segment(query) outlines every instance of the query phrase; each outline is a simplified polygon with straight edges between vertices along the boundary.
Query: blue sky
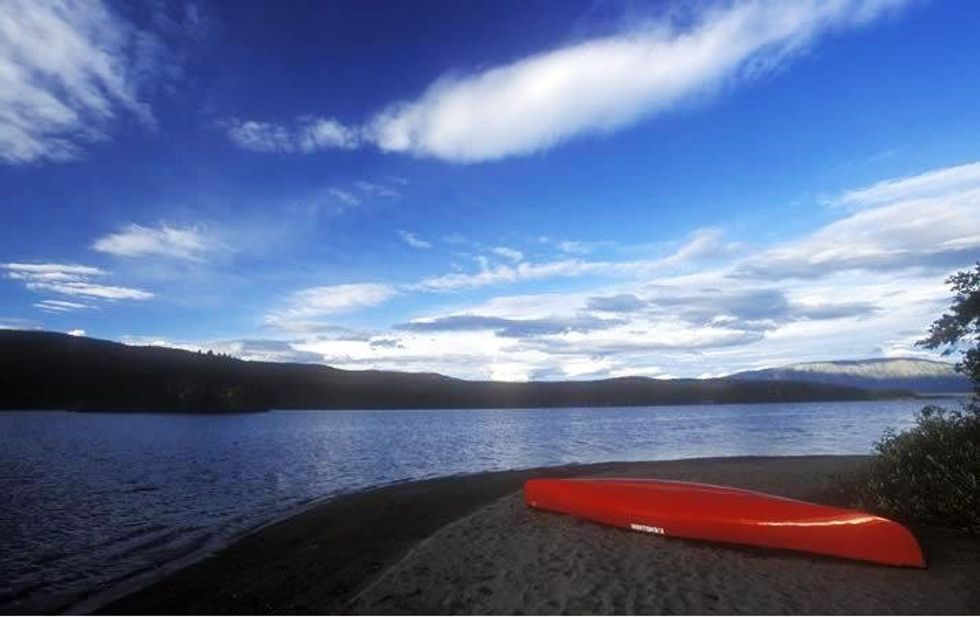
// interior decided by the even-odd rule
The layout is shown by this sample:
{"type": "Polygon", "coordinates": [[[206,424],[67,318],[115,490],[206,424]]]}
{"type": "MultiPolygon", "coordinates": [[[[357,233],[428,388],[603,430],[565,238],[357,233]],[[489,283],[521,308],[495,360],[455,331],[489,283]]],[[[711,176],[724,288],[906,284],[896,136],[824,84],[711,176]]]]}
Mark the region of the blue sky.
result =
{"type": "Polygon", "coordinates": [[[129,342],[216,349],[244,358],[322,362],[340,367],[432,371],[468,378],[519,379],[703,376],[800,361],[923,354],[912,345],[949,301],[942,279],[980,258],[980,38],[980,4],[967,1],[842,0],[786,2],[177,2],[43,2],[12,0],[0,8],[0,327],[43,328],[129,342]]]}

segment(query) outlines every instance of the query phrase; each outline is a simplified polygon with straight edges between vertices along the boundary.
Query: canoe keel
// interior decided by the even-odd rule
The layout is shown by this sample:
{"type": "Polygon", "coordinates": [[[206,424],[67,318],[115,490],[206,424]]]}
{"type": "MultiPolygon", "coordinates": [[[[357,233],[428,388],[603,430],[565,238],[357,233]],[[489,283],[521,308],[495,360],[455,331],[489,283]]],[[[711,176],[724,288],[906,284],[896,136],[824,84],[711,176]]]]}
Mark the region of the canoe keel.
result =
{"type": "Polygon", "coordinates": [[[926,565],[917,541],[907,529],[894,521],[862,512],[809,503],[742,489],[684,482],[622,478],[594,479],[532,479],[524,484],[525,503],[534,508],[573,515],[596,522],[650,534],[807,552],[890,565],[922,568],[926,565]]]}

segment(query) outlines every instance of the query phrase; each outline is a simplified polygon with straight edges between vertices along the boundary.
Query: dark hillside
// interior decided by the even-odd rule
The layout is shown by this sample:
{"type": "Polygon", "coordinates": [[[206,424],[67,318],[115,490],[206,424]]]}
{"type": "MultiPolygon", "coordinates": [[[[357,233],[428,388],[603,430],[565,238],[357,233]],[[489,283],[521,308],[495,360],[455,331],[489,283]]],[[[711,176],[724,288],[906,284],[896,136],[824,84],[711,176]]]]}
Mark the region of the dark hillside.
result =
{"type": "Polygon", "coordinates": [[[659,380],[636,377],[593,381],[512,383],[464,381],[440,375],[377,371],[347,371],[319,365],[256,362],[158,347],[139,347],[58,333],[0,330],[0,409],[56,409],[122,411],[133,410],[188,411],[235,411],[275,409],[500,408],[644,405],[870,399],[883,396],[852,387],[783,381],[691,380],[659,380]]]}

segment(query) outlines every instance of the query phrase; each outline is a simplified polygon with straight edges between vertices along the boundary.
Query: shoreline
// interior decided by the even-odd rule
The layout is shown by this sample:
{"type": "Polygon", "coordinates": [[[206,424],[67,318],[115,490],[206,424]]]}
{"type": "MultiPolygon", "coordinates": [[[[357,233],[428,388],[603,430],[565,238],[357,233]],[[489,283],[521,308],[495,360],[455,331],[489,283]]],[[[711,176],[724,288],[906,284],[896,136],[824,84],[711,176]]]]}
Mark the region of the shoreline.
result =
{"type": "MultiPolygon", "coordinates": [[[[564,476],[584,475],[594,469],[634,464],[629,462],[611,462],[607,463],[592,463],[458,474],[420,480],[401,480],[344,493],[314,499],[253,528],[244,530],[216,543],[213,547],[179,559],[116,588],[97,592],[64,609],[65,614],[113,614],[111,607],[117,603],[133,598],[174,576],[178,576],[186,570],[215,558],[225,551],[233,548],[240,542],[247,541],[271,528],[289,524],[296,519],[312,514],[322,508],[333,505],[338,501],[353,500],[408,485],[418,485],[418,489],[427,490],[430,484],[434,485],[473,478],[478,480],[488,476],[500,476],[500,480],[507,481],[513,476],[546,472],[564,476]]],[[[682,460],[715,460],[711,459],[677,459],[682,460]]],[[[437,490],[438,486],[432,486],[430,490],[437,490]]]]}
{"type": "Polygon", "coordinates": [[[121,408],[103,407],[83,408],[48,407],[37,408],[21,407],[0,407],[0,413],[36,412],[47,413],[108,414],[118,415],[131,414],[188,415],[212,416],[300,411],[340,412],[426,411],[554,410],[579,409],[722,406],[753,405],[776,405],[820,403],[871,402],[883,401],[947,399],[966,399],[972,396],[972,392],[959,393],[953,392],[938,393],[897,390],[880,390],[868,389],[863,392],[868,395],[852,398],[812,398],[796,400],[768,400],[724,401],[708,400],[664,402],[614,403],[607,404],[543,405],[447,406],[392,407],[388,406],[370,407],[281,407],[210,409],[162,408],[140,408],[136,406],[121,408]]]}
{"type": "MultiPolygon", "coordinates": [[[[225,548],[154,583],[96,609],[95,614],[271,613],[530,612],[658,612],[657,605],[644,604],[621,589],[596,605],[580,604],[574,590],[588,584],[616,590],[616,561],[638,544],[636,535],[559,516],[535,515],[523,507],[519,493],[524,480],[536,476],[621,475],[651,476],[731,485],[832,504],[829,476],[853,470],[868,458],[859,456],[688,458],[674,461],[605,463],[482,473],[399,483],[352,493],[303,507],[302,511],[254,530],[225,548]],[[549,573],[550,561],[564,564],[565,570],[549,573]],[[584,554],[575,547],[595,542],[594,550],[584,554]],[[522,568],[528,569],[516,579],[506,578],[522,568]],[[593,562],[604,551],[611,551],[604,560],[593,562]],[[594,569],[582,572],[583,563],[594,569]]],[[[706,568],[719,568],[707,587],[718,586],[730,578],[748,577],[748,584],[770,584],[751,576],[757,568],[773,577],[789,571],[805,578],[821,568],[830,581],[843,573],[866,589],[856,605],[840,607],[858,612],[914,612],[926,605],[930,612],[978,612],[980,598],[962,590],[980,585],[980,541],[933,530],[918,533],[933,567],[919,576],[904,570],[777,552],[669,540],[654,553],[644,553],[631,570],[652,578],[669,571],[687,576],[660,590],[662,601],[674,602],[659,609],[686,612],[723,612],[734,605],[695,603],[687,580],[696,581],[706,568]],[[651,555],[678,560],[678,564],[648,564],[651,555]],[[686,589],[684,598],[674,597],[675,589],[686,589]],[[898,592],[920,594],[910,600],[898,592]]],[[[756,612],[780,611],[781,601],[796,612],[841,612],[811,591],[799,589],[775,598],[767,591],[767,603],[752,605],[756,612]]]]}

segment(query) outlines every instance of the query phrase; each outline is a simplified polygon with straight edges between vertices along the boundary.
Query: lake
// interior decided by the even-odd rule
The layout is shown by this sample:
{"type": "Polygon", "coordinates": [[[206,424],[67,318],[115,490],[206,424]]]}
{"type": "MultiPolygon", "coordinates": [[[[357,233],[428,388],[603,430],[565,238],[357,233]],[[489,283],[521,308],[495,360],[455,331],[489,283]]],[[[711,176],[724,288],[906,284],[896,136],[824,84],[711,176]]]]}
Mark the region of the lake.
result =
{"type": "Polygon", "coordinates": [[[115,414],[52,412],[2,412],[0,420],[0,612],[47,612],[66,609],[84,610],[163,571],[192,561],[243,533],[321,499],[364,488],[445,475],[574,463],[747,455],[866,454],[886,427],[903,428],[912,424],[915,412],[930,401],[892,401],[584,409],[389,411],[287,411],[229,415],[115,414]]]}

